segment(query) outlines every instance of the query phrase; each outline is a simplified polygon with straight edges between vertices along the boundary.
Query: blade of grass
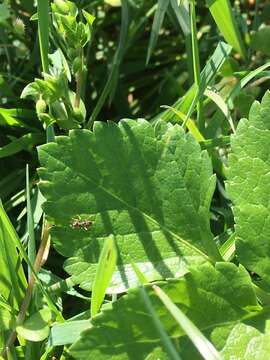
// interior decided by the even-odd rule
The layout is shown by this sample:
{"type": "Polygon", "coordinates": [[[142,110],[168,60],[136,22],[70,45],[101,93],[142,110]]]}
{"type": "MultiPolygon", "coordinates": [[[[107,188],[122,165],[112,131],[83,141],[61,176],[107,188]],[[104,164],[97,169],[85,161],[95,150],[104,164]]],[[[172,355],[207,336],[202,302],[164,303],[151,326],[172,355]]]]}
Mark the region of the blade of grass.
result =
{"type": "Polygon", "coordinates": [[[107,288],[111,282],[112,276],[116,266],[117,256],[117,252],[114,238],[113,234],[107,238],[104,244],[101,252],[97,268],[97,270],[93,284],[91,300],[91,317],[95,316],[98,312],[104,300],[107,288]]]}
{"type": "Polygon", "coordinates": [[[248,75],[247,75],[241,79],[233,89],[229,95],[226,101],[227,102],[230,109],[234,108],[233,107],[233,101],[235,98],[240,92],[251,80],[257,76],[267,68],[270,67],[270,62],[267,62],[267,63],[261,66],[254,70],[249,72],[248,75]]]}
{"type": "MultiPolygon", "coordinates": [[[[28,256],[29,260],[33,266],[36,256],[36,245],[35,241],[34,224],[33,214],[32,209],[30,195],[29,171],[29,167],[27,163],[26,168],[26,198],[27,218],[27,223],[28,243],[27,241],[28,256]]],[[[30,281],[31,275],[31,270],[28,265],[28,282],[30,281]]]]}
{"type": "Polygon", "coordinates": [[[62,315],[55,306],[54,303],[47,292],[47,291],[42,284],[39,279],[37,273],[32,265],[24,248],[22,245],[17,233],[16,232],[7,215],[3,207],[1,200],[0,201],[0,220],[2,224],[1,228],[3,229],[4,228],[6,233],[9,238],[10,236],[10,242],[14,244],[17,248],[19,250],[20,254],[24,260],[30,268],[33,276],[35,278],[36,282],[39,286],[47,301],[49,306],[59,319],[63,319],[62,315]]]}
{"type": "Polygon", "coordinates": [[[149,44],[147,52],[146,65],[148,65],[151,55],[155,46],[156,45],[160,30],[163,23],[164,17],[167,10],[167,8],[169,4],[169,0],[158,0],[156,12],[155,13],[151,31],[149,44]]]}
{"type": "MultiPolygon", "coordinates": [[[[196,23],[195,1],[191,0],[189,9],[190,13],[191,38],[192,58],[193,70],[194,80],[194,84],[196,89],[199,89],[201,80],[200,79],[200,63],[198,47],[198,45],[196,23]]],[[[202,115],[202,105],[201,100],[202,99],[198,98],[197,107],[197,117],[198,127],[200,131],[204,130],[204,126],[205,127],[202,115]]],[[[184,127],[187,120],[185,120],[183,124],[184,127]]],[[[188,118],[190,117],[189,115],[188,118]]]]}
{"type": "Polygon", "coordinates": [[[3,297],[7,300],[12,308],[18,310],[24,295],[27,285],[27,283],[23,269],[20,257],[19,258],[12,234],[10,234],[7,228],[4,220],[1,214],[2,209],[2,205],[0,202],[0,267],[1,271],[0,286],[0,292],[3,297]]]}
{"type": "Polygon", "coordinates": [[[0,158],[2,158],[13,155],[23,150],[27,150],[35,145],[42,143],[44,139],[44,134],[30,133],[26,134],[19,138],[14,140],[10,143],[2,147],[0,147],[0,158]]]}
{"type": "Polygon", "coordinates": [[[151,316],[151,319],[153,322],[164,346],[167,352],[171,359],[176,360],[181,360],[180,356],[176,350],[169,336],[166,332],[152,305],[148,295],[143,287],[140,287],[139,290],[140,290],[140,294],[144,302],[146,308],[151,316]]]}
{"type": "Polygon", "coordinates": [[[231,5],[229,0],[206,0],[206,2],[209,7],[211,13],[221,33],[227,42],[240,54],[242,58],[246,58],[246,50],[235,19],[233,13],[231,5]]]}
{"type": "MultiPolygon", "coordinates": [[[[207,86],[211,84],[224,62],[229,55],[232,49],[231,46],[223,42],[219,42],[214,52],[210,58],[207,62],[204,68],[201,73],[200,78],[201,79],[200,84],[199,90],[197,92],[195,86],[192,86],[187,92],[185,96],[175,102],[172,107],[180,111],[185,114],[191,109],[192,111],[191,105],[194,104],[195,105],[198,97],[202,96],[207,86]]],[[[162,114],[158,114],[155,118],[152,119],[152,122],[156,122],[157,120],[161,118],[165,121],[173,121],[174,115],[170,110],[165,110],[162,114]]],[[[190,118],[190,114],[186,119],[190,118]]]]}
{"type": "Polygon", "coordinates": [[[155,285],[154,284],[153,288],[156,294],[179,325],[185,332],[196,348],[200,353],[205,360],[222,360],[222,358],[213,345],[189,319],[184,313],[181,309],[176,306],[162,289],[155,285]]]}
{"type": "Polygon", "coordinates": [[[229,109],[226,103],[219,94],[211,90],[207,89],[206,89],[204,93],[204,95],[205,95],[213,101],[219,108],[223,113],[228,121],[233,133],[235,134],[235,127],[232,118],[231,118],[229,109]]]}
{"type": "Polygon", "coordinates": [[[41,59],[42,63],[43,71],[47,73],[49,70],[49,61],[48,57],[49,47],[49,0],[37,0],[37,4],[38,24],[38,30],[39,40],[41,59]]]}
{"type": "Polygon", "coordinates": [[[178,4],[177,0],[171,0],[171,5],[179,24],[185,36],[189,35],[190,33],[190,20],[188,12],[186,8],[183,4],[180,3],[178,4]]]}
{"type": "Polygon", "coordinates": [[[233,257],[235,253],[235,245],[236,235],[234,232],[228,239],[219,249],[221,255],[225,261],[230,261],[233,257]]]}
{"type": "Polygon", "coordinates": [[[123,0],[121,8],[121,25],[119,41],[117,49],[113,59],[113,61],[109,75],[106,83],[104,88],[90,117],[86,125],[86,128],[91,128],[107,99],[110,94],[110,99],[112,99],[117,83],[119,72],[120,65],[122,61],[126,48],[128,34],[129,24],[129,9],[127,0],[123,0]]]}

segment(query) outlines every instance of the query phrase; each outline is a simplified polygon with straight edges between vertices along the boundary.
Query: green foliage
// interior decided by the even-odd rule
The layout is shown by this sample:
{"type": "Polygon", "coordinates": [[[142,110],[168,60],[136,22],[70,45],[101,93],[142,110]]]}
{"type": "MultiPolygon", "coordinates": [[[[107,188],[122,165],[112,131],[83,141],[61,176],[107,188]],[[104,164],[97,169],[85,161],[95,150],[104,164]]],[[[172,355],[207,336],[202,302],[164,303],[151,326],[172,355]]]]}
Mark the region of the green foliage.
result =
{"type": "Polygon", "coordinates": [[[270,76],[268,59],[269,5],[265,2],[216,0],[212,1],[108,0],[51,0],[3,0],[0,6],[0,196],[3,202],[0,208],[0,359],[89,359],[196,360],[209,359],[269,360],[270,283],[269,269],[269,125],[270,93],[266,92],[270,76]]]}
{"type": "Polygon", "coordinates": [[[229,158],[229,163],[227,188],[234,205],[233,211],[234,211],[236,226],[236,250],[240,261],[250,270],[258,274],[266,284],[268,288],[270,283],[269,270],[270,263],[269,258],[270,251],[269,242],[270,221],[269,220],[269,167],[270,131],[269,122],[270,94],[267,92],[264,96],[261,103],[256,102],[252,105],[249,116],[249,120],[245,119],[241,120],[237,129],[236,135],[232,138],[232,152],[229,158]]]}
{"type": "Polygon", "coordinates": [[[70,258],[65,265],[65,269],[76,277],[83,287],[87,289],[91,288],[91,281],[103,242],[111,234],[115,234],[118,250],[118,273],[113,282],[114,292],[122,291],[136,281],[130,263],[130,258],[134,260],[144,273],[148,273],[152,280],[184,273],[188,264],[198,263],[220,259],[209,228],[209,207],[215,184],[215,179],[212,174],[211,164],[206,152],[201,152],[198,144],[177,125],[173,126],[158,123],[155,128],[145,121],[123,120],[118,126],[112,123],[95,123],[93,133],[87,130],[70,132],[70,137],[58,137],[55,144],[42,145],[39,149],[40,166],[39,173],[41,179],[40,188],[47,201],[44,205],[44,209],[51,222],[55,225],[52,231],[52,237],[58,252],[70,258]],[[93,222],[89,228],[71,226],[79,215],[84,220],[93,222]]]}
{"type": "MultiPolygon", "coordinates": [[[[248,274],[243,268],[238,268],[232,264],[217,263],[216,268],[209,264],[205,264],[185,275],[181,279],[158,284],[161,288],[197,327],[203,331],[213,332],[221,325],[228,322],[237,324],[240,320],[245,318],[254,307],[258,309],[255,297],[248,274]]],[[[137,288],[129,291],[127,295],[123,296],[119,301],[115,302],[98,316],[92,319],[92,327],[81,334],[81,338],[71,347],[71,355],[77,359],[83,360],[92,358],[101,359],[144,359],[162,345],[154,325],[137,288]]],[[[156,312],[164,325],[167,332],[174,341],[182,359],[190,359],[188,355],[181,354],[181,341],[186,335],[156,296],[150,286],[146,286],[146,290],[156,312]]]]}

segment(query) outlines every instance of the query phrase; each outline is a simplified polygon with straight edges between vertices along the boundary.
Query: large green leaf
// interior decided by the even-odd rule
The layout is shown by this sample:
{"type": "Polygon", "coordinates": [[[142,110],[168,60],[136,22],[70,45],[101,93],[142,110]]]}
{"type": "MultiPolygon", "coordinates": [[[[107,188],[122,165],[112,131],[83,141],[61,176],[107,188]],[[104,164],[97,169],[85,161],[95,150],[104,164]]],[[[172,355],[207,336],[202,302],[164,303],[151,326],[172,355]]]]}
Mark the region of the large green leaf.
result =
{"type": "MultiPolygon", "coordinates": [[[[193,270],[180,279],[160,284],[160,286],[171,299],[200,330],[209,332],[215,330],[215,328],[229,323],[234,324],[238,322],[249,314],[248,308],[258,308],[255,296],[249,276],[244,267],[237,268],[234,264],[226,263],[217,263],[215,267],[206,263],[193,270]]],[[[162,347],[161,340],[152,319],[145,306],[139,289],[131,289],[127,294],[114,303],[100,314],[92,319],[93,327],[84,331],[79,339],[71,348],[71,353],[76,359],[85,360],[92,359],[143,360],[157,348],[162,347]]],[[[182,349],[178,342],[186,336],[184,331],[176,322],[152,291],[150,286],[145,287],[155,311],[162,322],[166,331],[173,340],[181,355],[182,359],[191,359],[187,350],[187,356],[182,356],[182,349]]]]}
{"type": "Polygon", "coordinates": [[[232,153],[229,158],[229,163],[227,189],[234,204],[233,212],[234,211],[236,226],[236,249],[240,262],[250,270],[259,274],[270,286],[270,245],[269,241],[270,235],[270,219],[269,215],[270,207],[269,203],[270,197],[270,94],[268,91],[264,96],[261,103],[255,101],[250,109],[249,120],[242,119],[239,124],[237,130],[236,135],[232,137],[232,153]]]}
{"type": "Polygon", "coordinates": [[[40,188],[47,200],[43,208],[50,221],[55,225],[52,230],[52,238],[56,248],[63,256],[70,257],[65,264],[66,271],[75,276],[83,288],[90,288],[102,246],[106,238],[111,234],[115,236],[118,252],[118,269],[120,273],[113,277],[112,284],[116,287],[110,291],[123,291],[133,283],[137,283],[137,278],[131,266],[131,260],[136,263],[149,280],[160,279],[186,273],[187,265],[221,259],[209,228],[209,207],[215,184],[210,159],[205,151],[201,151],[199,145],[190,134],[186,135],[180,126],[160,123],[154,128],[146,120],[123,120],[118,124],[96,122],[92,133],[88,130],[72,130],[69,136],[58,136],[56,142],[44,145],[39,148],[39,155],[41,166],[39,173],[41,179],[40,188]]]}

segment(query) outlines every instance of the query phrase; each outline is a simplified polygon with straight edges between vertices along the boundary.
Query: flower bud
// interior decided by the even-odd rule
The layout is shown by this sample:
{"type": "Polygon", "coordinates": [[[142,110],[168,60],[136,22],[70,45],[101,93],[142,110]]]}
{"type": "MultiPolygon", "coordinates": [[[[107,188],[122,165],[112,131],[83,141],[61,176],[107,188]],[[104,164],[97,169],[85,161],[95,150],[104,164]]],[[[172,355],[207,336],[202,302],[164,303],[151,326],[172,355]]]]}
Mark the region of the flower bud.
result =
{"type": "Polygon", "coordinates": [[[36,111],[39,116],[41,113],[45,113],[47,108],[47,104],[46,103],[43,99],[39,99],[36,103],[36,111]]]}

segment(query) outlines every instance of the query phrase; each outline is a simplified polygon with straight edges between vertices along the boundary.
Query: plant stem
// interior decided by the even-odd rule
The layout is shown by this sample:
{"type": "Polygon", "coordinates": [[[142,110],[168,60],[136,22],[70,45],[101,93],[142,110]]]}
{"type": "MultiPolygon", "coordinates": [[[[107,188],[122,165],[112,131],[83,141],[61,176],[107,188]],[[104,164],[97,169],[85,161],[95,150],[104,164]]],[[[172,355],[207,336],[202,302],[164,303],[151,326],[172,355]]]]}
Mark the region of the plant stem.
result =
{"type": "MultiPolygon", "coordinates": [[[[5,357],[10,348],[15,341],[17,336],[16,327],[22,324],[25,318],[27,310],[29,306],[32,296],[33,289],[36,281],[35,277],[31,274],[25,296],[16,319],[15,328],[10,335],[1,354],[2,357],[5,357]]],[[[44,224],[41,240],[38,252],[35,260],[34,267],[35,272],[38,273],[43,264],[45,263],[48,257],[50,245],[49,225],[45,220],[44,224]]]]}

